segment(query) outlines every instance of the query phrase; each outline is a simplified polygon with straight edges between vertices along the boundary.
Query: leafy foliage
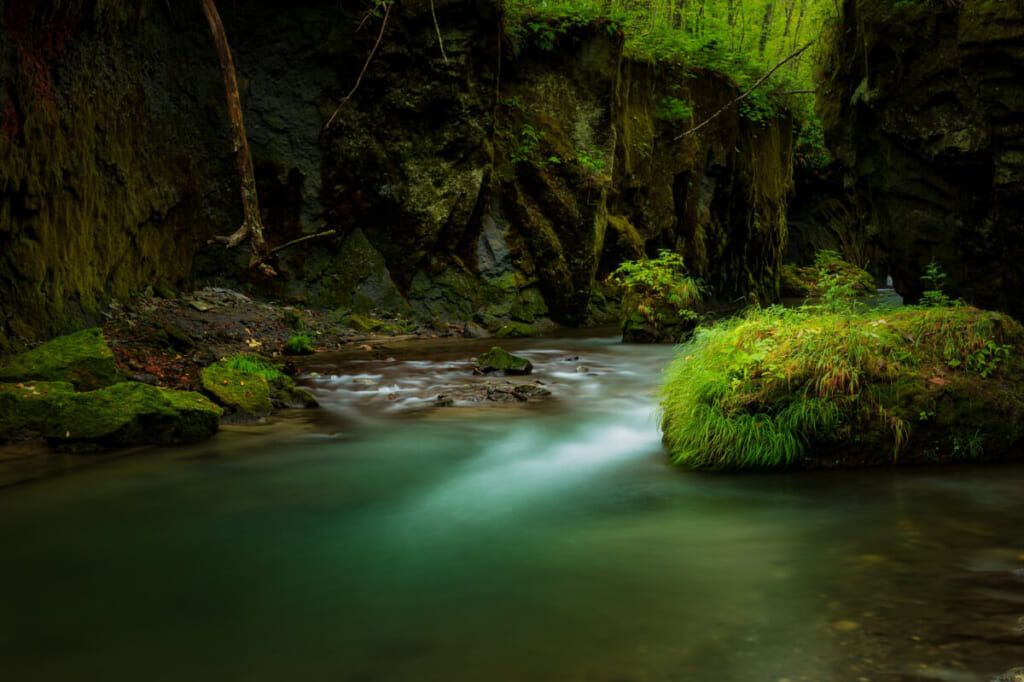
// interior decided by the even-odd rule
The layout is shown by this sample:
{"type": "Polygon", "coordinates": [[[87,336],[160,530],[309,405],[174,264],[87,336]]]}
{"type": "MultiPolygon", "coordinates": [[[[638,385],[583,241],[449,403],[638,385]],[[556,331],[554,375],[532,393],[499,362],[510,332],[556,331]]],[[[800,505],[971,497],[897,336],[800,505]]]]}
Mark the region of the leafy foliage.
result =
{"type": "Polygon", "coordinates": [[[661,249],[657,258],[623,262],[608,278],[609,282],[620,287],[624,294],[623,309],[626,314],[637,311],[656,327],[677,319],[695,319],[698,315],[694,308],[700,303],[705,287],[700,280],[687,276],[683,256],[666,249],[661,249]]]}

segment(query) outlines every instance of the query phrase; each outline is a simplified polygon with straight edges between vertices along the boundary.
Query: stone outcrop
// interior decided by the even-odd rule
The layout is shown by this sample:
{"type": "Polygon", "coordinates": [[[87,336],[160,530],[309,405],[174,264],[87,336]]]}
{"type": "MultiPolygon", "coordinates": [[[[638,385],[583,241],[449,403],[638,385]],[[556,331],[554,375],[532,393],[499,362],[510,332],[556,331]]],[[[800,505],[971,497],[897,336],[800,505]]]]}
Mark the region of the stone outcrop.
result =
{"type": "Polygon", "coordinates": [[[373,18],[358,32],[363,13],[327,0],[297,0],[285,9],[269,0],[220,7],[235,59],[270,247],[330,229],[335,233],[277,252],[274,279],[247,271],[245,247],[228,253],[210,238],[234,231],[242,217],[217,58],[197,4],[8,0],[0,21],[0,121],[0,294],[6,314],[0,324],[0,348],[81,326],[107,301],[152,287],[163,294],[201,281],[229,284],[290,301],[338,310],[339,316],[373,314],[477,324],[491,332],[557,323],[580,324],[606,315],[596,283],[622,260],[667,247],[680,247],[693,274],[704,278],[723,299],[772,299],[777,292],[792,150],[790,124],[785,116],[757,124],[730,112],[698,135],[680,140],[682,130],[737,94],[735,87],[716,73],[691,73],[623,59],[620,37],[603,25],[558,27],[553,42],[503,35],[499,6],[490,0],[409,0],[394,4],[383,40],[352,98],[339,105],[358,78],[380,26],[373,18]],[[668,122],[657,112],[668,97],[692,104],[693,118],[668,122]],[[439,47],[431,10],[444,36],[444,53],[439,47]]]}
{"type": "Polygon", "coordinates": [[[1024,4],[1000,0],[964,0],[960,2],[891,2],[887,0],[845,0],[842,25],[832,38],[819,104],[829,146],[845,170],[847,186],[854,188],[860,225],[886,255],[896,288],[909,301],[919,298],[924,285],[920,278],[933,256],[947,273],[950,292],[982,306],[1023,314],[1024,304],[1018,293],[1024,284],[1024,223],[1020,220],[1024,210],[1024,4]]]}

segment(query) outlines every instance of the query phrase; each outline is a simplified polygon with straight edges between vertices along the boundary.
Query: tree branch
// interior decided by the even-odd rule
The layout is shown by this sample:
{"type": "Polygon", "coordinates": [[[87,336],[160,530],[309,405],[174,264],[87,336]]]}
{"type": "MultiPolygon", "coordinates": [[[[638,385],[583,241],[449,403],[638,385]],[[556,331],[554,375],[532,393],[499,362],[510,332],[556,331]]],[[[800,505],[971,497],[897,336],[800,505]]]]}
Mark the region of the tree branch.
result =
{"type": "Polygon", "coordinates": [[[676,140],[694,134],[714,120],[730,108],[738,104],[745,99],[755,90],[760,86],[776,71],[784,65],[801,54],[812,45],[816,41],[812,40],[801,47],[789,55],[779,62],[757,80],[753,85],[740,95],[726,104],[715,112],[709,117],[696,126],[674,138],[676,140]]]}
{"type": "Polygon", "coordinates": [[[341,101],[322,129],[327,130],[340,112],[342,108],[351,98],[357,90],[375,54],[381,43],[387,23],[392,6],[392,3],[383,0],[377,6],[385,5],[385,12],[379,33],[375,43],[368,56],[359,75],[352,89],[341,101]]]}
{"type": "Polygon", "coordinates": [[[448,63],[448,59],[444,49],[444,47],[440,29],[438,23],[434,5],[434,0],[430,0],[430,4],[431,12],[434,24],[438,39],[440,50],[446,66],[448,63]]]}
{"type": "Polygon", "coordinates": [[[243,224],[227,238],[217,238],[231,248],[249,238],[252,249],[250,267],[261,264],[266,255],[266,246],[264,238],[252,161],[244,125],[236,76],[232,56],[222,22],[213,0],[200,0],[203,12],[207,20],[219,59],[226,96],[234,150],[239,177],[243,211],[243,224]]]}

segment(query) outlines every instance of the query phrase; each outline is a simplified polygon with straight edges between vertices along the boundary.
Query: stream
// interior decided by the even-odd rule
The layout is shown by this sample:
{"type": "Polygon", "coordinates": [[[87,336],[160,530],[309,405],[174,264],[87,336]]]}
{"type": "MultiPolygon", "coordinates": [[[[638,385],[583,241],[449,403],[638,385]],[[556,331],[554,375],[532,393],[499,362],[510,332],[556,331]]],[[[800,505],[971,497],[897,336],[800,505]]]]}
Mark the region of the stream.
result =
{"type": "Polygon", "coordinates": [[[661,449],[654,391],[674,349],[664,346],[626,346],[610,336],[531,339],[502,344],[528,358],[553,397],[529,402],[429,407],[437,395],[473,378],[468,360],[491,342],[421,343],[361,354],[316,357],[306,382],[324,409],[286,413],[272,426],[228,426],[211,441],[174,449],[150,449],[0,490],[0,669],[5,680],[204,680],[377,682],[793,682],[933,680],[989,682],[1024,663],[1024,467],[1012,465],[760,475],[695,474],[670,468],[661,449]]]}

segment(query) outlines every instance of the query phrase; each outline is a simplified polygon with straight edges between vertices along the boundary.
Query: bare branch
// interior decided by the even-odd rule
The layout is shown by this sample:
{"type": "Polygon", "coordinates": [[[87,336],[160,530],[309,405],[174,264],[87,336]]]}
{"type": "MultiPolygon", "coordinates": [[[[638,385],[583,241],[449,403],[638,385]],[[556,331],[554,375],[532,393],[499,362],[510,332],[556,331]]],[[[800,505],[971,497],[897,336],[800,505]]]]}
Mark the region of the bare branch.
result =
{"type": "Polygon", "coordinates": [[[382,1],[378,6],[385,5],[385,12],[377,39],[367,58],[359,75],[352,89],[341,101],[327,122],[324,126],[324,130],[328,129],[345,104],[350,100],[357,90],[375,54],[381,43],[387,23],[392,6],[392,3],[382,1]]]}
{"type": "Polygon", "coordinates": [[[448,63],[448,59],[444,49],[443,41],[436,14],[434,4],[434,0],[430,0],[430,4],[431,12],[434,24],[438,39],[440,50],[446,66],[448,63]]]}
{"type": "Polygon", "coordinates": [[[696,126],[674,138],[676,140],[694,134],[714,120],[730,108],[738,104],[745,99],[755,90],[765,82],[771,75],[785,64],[797,57],[812,45],[816,41],[812,40],[801,47],[789,55],[779,62],[757,80],[753,85],[740,95],[732,100],[715,112],[709,117],[696,126]]]}

